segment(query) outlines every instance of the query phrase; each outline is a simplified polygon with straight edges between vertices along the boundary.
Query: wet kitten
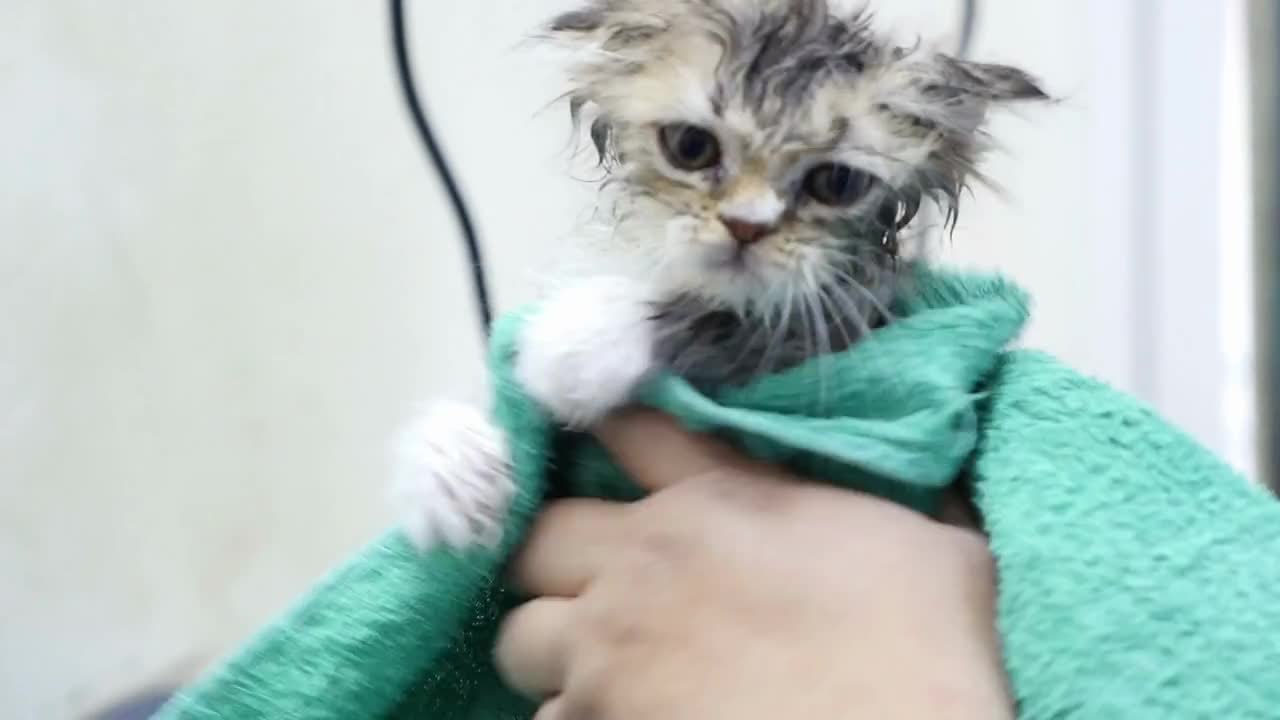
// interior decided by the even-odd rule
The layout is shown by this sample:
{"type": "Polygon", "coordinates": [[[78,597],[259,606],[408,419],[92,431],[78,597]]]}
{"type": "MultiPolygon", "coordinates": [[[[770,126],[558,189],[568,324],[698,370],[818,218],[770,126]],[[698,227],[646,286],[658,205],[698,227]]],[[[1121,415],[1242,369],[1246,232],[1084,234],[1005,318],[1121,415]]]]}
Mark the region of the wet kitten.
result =
{"type": "MultiPolygon", "coordinates": [[[[600,197],[611,223],[609,274],[579,283],[553,296],[522,337],[516,373],[531,395],[565,426],[585,428],[627,401],[636,386],[658,369],[673,371],[703,387],[737,383],[842,349],[891,319],[887,307],[904,277],[900,263],[906,241],[928,224],[922,210],[954,223],[961,192],[980,175],[976,166],[988,143],[983,124],[992,106],[1047,97],[1023,71],[895,46],[873,33],[866,12],[840,14],[824,0],[596,0],[551,22],[548,38],[572,51],[569,100],[575,121],[585,121],[606,174],[600,197]]],[[[408,532],[423,547],[441,541],[456,546],[495,538],[511,491],[503,436],[480,411],[444,405],[415,424],[406,436],[397,481],[408,532]]]]}

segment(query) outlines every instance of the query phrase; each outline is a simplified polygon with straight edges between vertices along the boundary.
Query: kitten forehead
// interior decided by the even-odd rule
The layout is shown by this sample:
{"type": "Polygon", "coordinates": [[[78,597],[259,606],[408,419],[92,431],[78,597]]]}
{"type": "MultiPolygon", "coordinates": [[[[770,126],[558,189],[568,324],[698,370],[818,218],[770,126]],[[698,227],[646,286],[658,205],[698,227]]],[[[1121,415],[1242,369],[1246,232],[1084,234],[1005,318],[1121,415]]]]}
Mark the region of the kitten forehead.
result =
{"type": "Polygon", "coordinates": [[[874,42],[864,17],[860,14],[847,18],[834,17],[823,0],[800,0],[794,3],[766,5],[748,18],[723,18],[721,30],[725,49],[720,72],[726,92],[736,94],[760,114],[775,115],[807,100],[816,88],[830,82],[856,78],[879,59],[879,46],[874,42]]]}
{"type": "Polygon", "coordinates": [[[608,115],[636,124],[677,120],[704,122],[730,112],[729,124],[738,132],[767,129],[773,141],[810,142],[826,142],[837,128],[831,102],[807,108],[821,87],[849,82],[882,56],[862,12],[844,16],[833,14],[826,0],[599,0],[585,9],[564,15],[551,25],[565,32],[593,35],[596,41],[586,49],[572,77],[581,94],[589,97],[608,115]]]}
{"type": "Polygon", "coordinates": [[[813,88],[834,77],[858,74],[881,58],[882,51],[872,34],[864,12],[844,16],[834,15],[825,0],[703,0],[697,3],[686,0],[614,0],[601,6],[600,22],[615,21],[602,40],[603,50],[635,58],[638,69],[646,62],[680,59],[697,62],[702,73],[714,71],[716,84],[710,89],[717,106],[738,100],[747,104],[758,114],[775,114],[804,100],[813,88]]]}
{"type": "Polygon", "coordinates": [[[652,59],[634,72],[620,75],[599,87],[593,98],[606,115],[639,124],[682,121],[709,124],[722,112],[716,101],[717,73],[722,50],[710,39],[700,35],[671,34],[665,37],[658,46],[647,50],[652,59]]]}

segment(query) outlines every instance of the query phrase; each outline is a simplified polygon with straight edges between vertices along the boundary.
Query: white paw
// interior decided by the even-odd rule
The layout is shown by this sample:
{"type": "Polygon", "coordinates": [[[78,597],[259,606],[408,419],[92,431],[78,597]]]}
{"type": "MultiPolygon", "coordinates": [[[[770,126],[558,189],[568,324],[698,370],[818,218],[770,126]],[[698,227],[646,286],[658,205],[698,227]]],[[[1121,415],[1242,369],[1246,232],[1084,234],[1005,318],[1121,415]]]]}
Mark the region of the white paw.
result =
{"type": "Polygon", "coordinates": [[[521,338],[516,365],[516,377],[525,389],[558,421],[572,428],[585,429],[628,402],[632,394],[654,369],[654,334],[651,318],[652,308],[637,285],[619,278],[600,278],[573,287],[552,297],[529,321],[521,338]]]}
{"type": "Polygon", "coordinates": [[[442,544],[459,549],[478,545],[493,546],[501,541],[508,509],[515,490],[505,434],[477,409],[461,403],[440,403],[406,428],[395,449],[392,498],[400,515],[403,529],[415,546],[423,550],[442,544]]]}

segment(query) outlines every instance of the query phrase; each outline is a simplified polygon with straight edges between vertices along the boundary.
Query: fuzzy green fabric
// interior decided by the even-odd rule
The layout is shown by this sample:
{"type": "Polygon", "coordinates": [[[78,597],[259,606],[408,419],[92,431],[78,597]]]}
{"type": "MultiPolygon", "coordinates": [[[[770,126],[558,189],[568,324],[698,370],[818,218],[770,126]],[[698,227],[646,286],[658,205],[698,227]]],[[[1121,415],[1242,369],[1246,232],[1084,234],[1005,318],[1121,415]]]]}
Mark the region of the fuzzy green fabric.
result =
{"type": "MultiPolygon", "coordinates": [[[[900,305],[901,319],[845,353],[709,398],[671,376],[656,380],[643,400],[675,415],[696,430],[721,433],[751,453],[813,475],[931,511],[944,488],[961,476],[971,480],[999,567],[998,625],[1021,718],[1278,718],[1280,706],[1280,505],[1131,399],[1040,354],[1007,350],[1028,316],[1023,293],[998,278],[925,274],[900,305]]],[[[488,659],[499,619],[517,600],[495,579],[553,485],[577,494],[632,500],[638,493],[588,438],[559,434],[513,380],[512,361],[523,322],[532,309],[505,318],[495,332],[491,361],[496,381],[495,417],[511,436],[519,489],[503,544],[495,551],[414,553],[397,532],[387,534],[334,573],[275,624],[159,714],[160,719],[262,719],[357,720],[364,718],[527,720],[534,708],[502,687],[488,659]],[[565,475],[548,477],[552,456],[565,475]]]]}

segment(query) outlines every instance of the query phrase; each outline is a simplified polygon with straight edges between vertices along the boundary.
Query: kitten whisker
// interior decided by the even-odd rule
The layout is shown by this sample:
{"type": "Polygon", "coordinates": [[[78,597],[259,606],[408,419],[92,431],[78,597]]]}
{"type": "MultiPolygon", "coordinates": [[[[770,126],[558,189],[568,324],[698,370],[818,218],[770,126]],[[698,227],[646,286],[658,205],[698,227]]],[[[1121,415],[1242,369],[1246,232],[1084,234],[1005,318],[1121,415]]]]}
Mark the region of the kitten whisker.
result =
{"type": "Polygon", "coordinates": [[[787,341],[788,333],[792,331],[793,319],[791,314],[795,294],[794,281],[788,276],[784,288],[784,303],[779,306],[778,321],[771,333],[768,343],[762,355],[755,372],[757,376],[772,372],[776,369],[773,364],[782,347],[787,341]]]}
{"type": "Polygon", "coordinates": [[[810,355],[816,364],[818,384],[818,392],[814,409],[817,414],[822,414],[826,407],[829,398],[828,373],[830,366],[830,344],[826,327],[816,302],[816,294],[812,287],[804,296],[806,308],[806,316],[809,320],[809,326],[813,335],[814,350],[810,355]]]}
{"type": "Polygon", "coordinates": [[[833,302],[839,303],[844,310],[843,316],[852,321],[856,326],[859,333],[859,338],[869,337],[873,332],[865,310],[848,294],[843,292],[838,294],[833,293],[829,296],[833,302]]]}
{"type": "MultiPolygon", "coordinates": [[[[843,343],[839,349],[843,350],[849,348],[855,343],[855,339],[851,336],[845,324],[841,319],[849,309],[848,307],[838,307],[834,288],[828,285],[823,287],[818,293],[819,301],[823,304],[824,314],[828,312],[832,323],[843,339],[843,343]]],[[[855,317],[859,314],[855,309],[855,317]]]]}
{"type": "MultiPolygon", "coordinates": [[[[849,272],[838,268],[833,268],[833,272],[867,300],[877,312],[881,313],[886,321],[890,322],[894,319],[894,315],[890,308],[878,297],[849,272]]],[[[854,257],[846,258],[866,269],[873,267],[867,265],[861,259],[854,257]]]]}

